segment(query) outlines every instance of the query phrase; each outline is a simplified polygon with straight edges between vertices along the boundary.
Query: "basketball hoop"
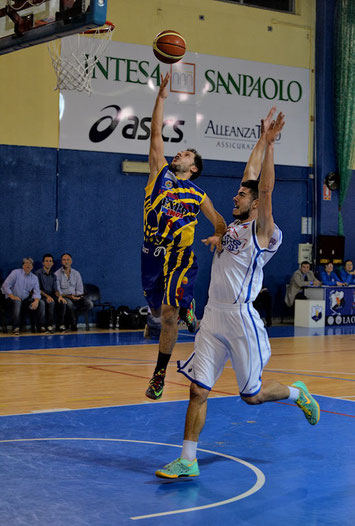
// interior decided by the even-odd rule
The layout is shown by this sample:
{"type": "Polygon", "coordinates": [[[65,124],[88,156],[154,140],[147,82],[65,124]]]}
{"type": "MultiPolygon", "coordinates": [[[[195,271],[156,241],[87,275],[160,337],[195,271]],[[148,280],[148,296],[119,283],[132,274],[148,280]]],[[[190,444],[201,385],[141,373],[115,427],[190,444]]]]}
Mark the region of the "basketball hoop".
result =
{"type": "Polygon", "coordinates": [[[102,56],[112,38],[115,27],[111,22],[107,21],[104,26],[87,30],[87,31],[60,39],[56,39],[48,43],[48,49],[57,78],[57,84],[55,89],[85,91],[90,94],[92,93],[91,81],[93,69],[97,62],[102,56]]]}

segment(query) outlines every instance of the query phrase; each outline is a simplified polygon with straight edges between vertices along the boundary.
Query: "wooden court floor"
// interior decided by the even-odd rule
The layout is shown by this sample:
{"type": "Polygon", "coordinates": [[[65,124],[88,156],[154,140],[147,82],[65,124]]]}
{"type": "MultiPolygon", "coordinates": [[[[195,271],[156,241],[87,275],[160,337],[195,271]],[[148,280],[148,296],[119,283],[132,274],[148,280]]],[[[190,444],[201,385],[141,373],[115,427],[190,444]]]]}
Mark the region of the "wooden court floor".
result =
{"type": "MultiPolygon", "coordinates": [[[[91,334],[87,333],[86,347],[56,347],[44,349],[26,349],[25,335],[23,349],[13,351],[1,350],[0,355],[0,415],[8,415],[67,409],[78,409],[142,403],[149,402],[144,393],[153,370],[157,354],[157,345],[150,344],[109,346],[91,346],[91,334]]],[[[341,335],[277,338],[271,338],[272,356],[264,371],[264,379],[272,378],[288,385],[298,379],[305,381],[311,393],[355,401],[355,335],[341,335]]],[[[176,360],[187,358],[193,349],[193,343],[177,343],[169,369],[162,401],[187,400],[189,380],[176,372],[176,360]]],[[[211,397],[234,395],[239,393],[231,365],[227,363],[225,370],[211,393],[211,397]]]]}

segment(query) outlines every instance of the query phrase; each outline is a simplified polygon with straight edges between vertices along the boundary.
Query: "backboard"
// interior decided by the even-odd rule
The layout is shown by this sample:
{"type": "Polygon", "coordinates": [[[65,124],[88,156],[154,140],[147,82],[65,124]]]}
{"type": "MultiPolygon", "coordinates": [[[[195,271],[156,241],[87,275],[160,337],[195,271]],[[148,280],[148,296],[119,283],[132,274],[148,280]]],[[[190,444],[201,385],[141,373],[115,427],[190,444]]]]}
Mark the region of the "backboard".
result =
{"type": "Polygon", "coordinates": [[[8,53],[13,51],[84,31],[105,24],[107,8],[107,0],[0,0],[0,55],[8,53]]]}

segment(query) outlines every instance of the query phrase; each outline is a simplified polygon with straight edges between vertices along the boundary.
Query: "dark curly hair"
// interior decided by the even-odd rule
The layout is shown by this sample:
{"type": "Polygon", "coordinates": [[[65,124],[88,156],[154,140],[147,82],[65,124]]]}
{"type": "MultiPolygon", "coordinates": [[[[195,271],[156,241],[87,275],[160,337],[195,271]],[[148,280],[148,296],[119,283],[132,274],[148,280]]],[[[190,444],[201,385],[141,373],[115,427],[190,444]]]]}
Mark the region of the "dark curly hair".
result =
{"type": "Polygon", "coordinates": [[[194,180],[198,178],[200,176],[203,169],[203,163],[201,155],[194,149],[190,148],[186,150],[194,153],[194,163],[197,168],[197,172],[194,172],[190,178],[190,180],[194,180]]]}
{"type": "Polygon", "coordinates": [[[246,180],[241,183],[241,186],[244,187],[249,188],[253,200],[258,199],[258,189],[259,181],[255,180],[246,180]]]}

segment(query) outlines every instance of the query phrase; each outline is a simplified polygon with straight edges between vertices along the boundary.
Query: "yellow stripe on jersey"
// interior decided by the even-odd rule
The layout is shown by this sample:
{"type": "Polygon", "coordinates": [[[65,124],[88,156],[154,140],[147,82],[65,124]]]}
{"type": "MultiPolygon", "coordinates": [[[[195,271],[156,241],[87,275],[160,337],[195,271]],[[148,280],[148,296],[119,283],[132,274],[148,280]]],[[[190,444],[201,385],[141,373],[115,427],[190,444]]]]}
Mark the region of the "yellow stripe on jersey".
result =
{"type": "MultiPolygon", "coordinates": [[[[192,195],[196,194],[197,196],[202,197],[203,197],[203,201],[205,199],[206,195],[203,191],[198,191],[194,188],[189,189],[185,188],[180,188],[178,189],[179,193],[186,193],[192,195]]],[[[175,178],[179,181],[184,181],[184,179],[181,179],[177,177],[175,178]]],[[[201,200],[199,200],[199,203],[201,203],[201,200]]]]}
{"type": "MultiPolygon", "coordinates": [[[[185,254],[185,250],[180,250],[178,254],[177,260],[175,265],[171,272],[170,272],[168,281],[166,285],[166,294],[167,304],[170,305],[170,298],[171,288],[172,282],[175,276],[174,275],[175,271],[181,269],[182,260],[185,254]]],[[[194,257],[193,251],[191,252],[187,266],[183,269],[178,280],[174,293],[175,301],[175,307],[179,306],[176,296],[178,288],[181,286],[182,280],[186,273],[191,267],[193,263],[194,257]]],[[[168,261],[170,258],[171,251],[168,251],[166,261],[164,267],[164,275],[166,275],[168,268],[168,261]]]]}
{"type": "Polygon", "coordinates": [[[190,246],[193,242],[194,241],[195,227],[197,223],[197,219],[196,221],[190,223],[188,227],[182,227],[178,229],[175,231],[177,236],[181,234],[181,240],[182,246],[190,246]],[[186,245],[186,238],[188,238],[192,242],[188,245],[186,245]]]}
{"type": "Polygon", "coordinates": [[[163,245],[174,244],[178,247],[184,247],[189,246],[193,243],[195,227],[197,223],[197,217],[201,206],[207,195],[191,181],[176,177],[173,173],[168,170],[168,165],[164,165],[153,180],[145,188],[146,193],[144,203],[144,237],[145,241],[163,245]]]}
{"type": "Polygon", "coordinates": [[[152,189],[153,188],[156,181],[158,177],[161,173],[163,169],[167,166],[169,165],[167,163],[162,166],[162,167],[157,173],[153,180],[148,184],[147,184],[145,188],[146,196],[147,198],[148,194],[148,191],[152,189]]]}
{"type": "MultiPolygon", "coordinates": [[[[164,198],[166,193],[171,193],[179,197],[179,193],[183,195],[183,202],[187,204],[195,204],[199,206],[202,204],[206,197],[206,194],[204,193],[194,192],[191,188],[192,192],[187,191],[189,190],[187,189],[179,189],[178,193],[175,191],[169,191],[163,192],[156,197],[152,204],[151,203],[152,208],[155,208],[160,201],[164,198]],[[197,198],[196,196],[195,198],[192,197],[188,198],[184,196],[186,195],[191,195],[191,192],[192,194],[196,193],[197,198]]],[[[144,199],[150,199],[151,195],[149,195],[144,199]]]]}
{"type": "Polygon", "coordinates": [[[181,286],[183,280],[187,272],[191,267],[193,263],[194,259],[194,254],[195,253],[191,252],[188,264],[185,268],[181,274],[179,279],[177,285],[176,289],[178,290],[181,286]]]}

